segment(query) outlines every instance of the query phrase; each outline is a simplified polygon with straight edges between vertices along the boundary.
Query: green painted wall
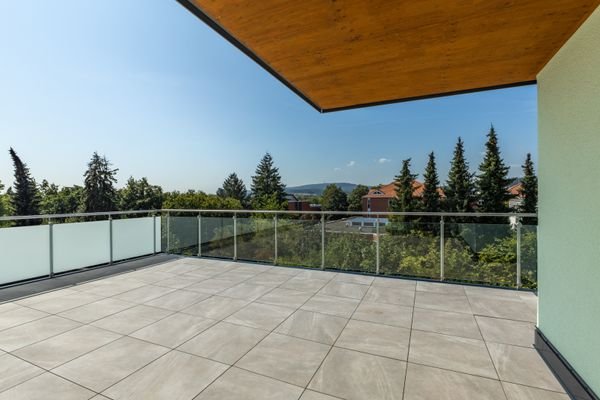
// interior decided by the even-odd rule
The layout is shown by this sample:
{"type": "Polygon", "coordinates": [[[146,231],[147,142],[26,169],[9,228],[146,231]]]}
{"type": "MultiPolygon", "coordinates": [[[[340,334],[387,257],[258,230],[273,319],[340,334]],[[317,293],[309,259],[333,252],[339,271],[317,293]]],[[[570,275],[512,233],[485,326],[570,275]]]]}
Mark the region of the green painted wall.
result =
{"type": "Polygon", "coordinates": [[[539,308],[538,325],[540,329],[596,393],[600,395],[600,8],[598,8],[543,69],[538,76],[539,140],[539,308]]]}

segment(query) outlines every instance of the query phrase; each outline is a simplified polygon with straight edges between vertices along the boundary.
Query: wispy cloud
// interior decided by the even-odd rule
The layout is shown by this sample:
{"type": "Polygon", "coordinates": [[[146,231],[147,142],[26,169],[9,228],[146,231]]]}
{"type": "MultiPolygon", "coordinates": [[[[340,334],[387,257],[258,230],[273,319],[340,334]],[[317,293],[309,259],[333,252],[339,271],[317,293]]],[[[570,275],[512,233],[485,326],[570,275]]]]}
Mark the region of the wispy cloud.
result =
{"type": "Polygon", "coordinates": [[[334,171],[338,172],[336,171],[341,171],[341,168],[337,167],[336,168],[335,166],[334,171]]]}
{"type": "Polygon", "coordinates": [[[383,164],[388,163],[392,161],[391,159],[385,158],[381,157],[383,158],[379,158],[377,161],[379,164],[383,164]]]}
{"type": "Polygon", "coordinates": [[[356,162],[352,160],[353,161],[348,162],[347,167],[354,167],[356,164],[356,162]]]}

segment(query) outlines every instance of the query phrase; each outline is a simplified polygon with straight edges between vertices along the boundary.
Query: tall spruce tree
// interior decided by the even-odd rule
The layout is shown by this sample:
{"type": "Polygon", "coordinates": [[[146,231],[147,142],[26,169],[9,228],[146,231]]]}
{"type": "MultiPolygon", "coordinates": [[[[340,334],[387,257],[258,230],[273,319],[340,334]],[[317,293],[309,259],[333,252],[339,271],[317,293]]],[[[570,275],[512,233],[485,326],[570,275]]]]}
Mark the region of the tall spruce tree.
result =
{"type": "Polygon", "coordinates": [[[469,212],[473,211],[473,204],[475,200],[475,188],[473,180],[473,175],[469,170],[469,165],[465,158],[464,143],[460,137],[459,137],[455,147],[446,185],[445,189],[446,201],[446,209],[451,212],[469,212]]]}
{"type": "Polygon", "coordinates": [[[439,181],[434,152],[430,152],[424,175],[424,187],[422,199],[421,198],[423,211],[430,212],[440,212],[440,195],[438,191],[439,181]]]}
{"type": "Polygon", "coordinates": [[[112,165],[105,156],[101,156],[94,152],[88,165],[88,169],[84,174],[84,206],[85,212],[105,212],[117,210],[117,192],[114,186],[117,182],[116,175],[118,169],[111,169],[112,165]]]}
{"type": "Polygon", "coordinates": [[[525,162],[522,166],[523,172],[522,186],[520,190],[520,193],[522,197],[522,201],[518,211],[525,213],[537,213],[538,191],[538,182],[535,174],[534,165],[530,153],[528,153],[526,157],[525,162]]]}
{"type": "Polygon", "coordinates": [[[417,203],[413,195],[414,188],[413,187],[413,183],[417,175],[411,173],[410,166],[411,158],[402,161],[402,167],[399,175],[396,175],[394,180],[396,195],[390,204],[392,211],[401,212],[411,212],[417,210],[417,203]]]}
{"type": "Polygon", "coordinates": [[[243,180],[238,177],[236,173],[232,173],[224,180],[222,188],[217,189],[217,195],[221,197],[228,197],[238,199],[243,206],[247,201],[247,190],[243,180]]]}
{"type": "Polygon", "coordinates": [[[479,167],[480,172],[477,178],[477,188],[479,199],[479,211],[484,212],[505,212],[509,210],[508,203],[511,197],[507,189],[510,183],[508,176],[509,167],[505,165],[501,155],[498,143],[498,138],[495,130],[492,125],[488,134],[487,133],[486,151],[482,162],[479,167]]]}
{"type": "Polygon", "coordinates": [[[255,209],[286,209],[285,186],[282,182],[278,168],[274,166],[274,162],[272,156],[267,152],[261,160],[252,179],[252,183],[251,187],[252,193],[252,207],[255,209]]]}
{"type": "MultiPolygon", "coordinates": [[[[14,186],[14,191],[11,197],[12,207],[15,215],[35,215],[39,213],[39,196],[35,180],[31,176],[28,167],[19,157],[16,153],[13,148],[10,148],[9,153],[12,159],[14,167],[14,175],[15,179],[14,186]]],[[[36,222],[34,221],[27,220],[23,221],[18,221],[18,225],[28,225],[36,222]]]]}

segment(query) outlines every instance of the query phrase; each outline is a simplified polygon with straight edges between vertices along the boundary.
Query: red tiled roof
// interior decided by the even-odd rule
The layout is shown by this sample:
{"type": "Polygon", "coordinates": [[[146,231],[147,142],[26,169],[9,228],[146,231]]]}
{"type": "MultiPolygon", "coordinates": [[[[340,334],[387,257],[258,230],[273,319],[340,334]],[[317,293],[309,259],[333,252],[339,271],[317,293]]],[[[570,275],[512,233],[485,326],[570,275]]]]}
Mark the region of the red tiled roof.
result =
{"type": "MultiPolygon", "coordinates": [[[[363,198],[395,198],[396,196],[395,183],[393,182],[386,185],[383,185],[379,187],[371,188],[367,195],[363,196],[363,198]]],[[[413,180],[413,197],[422,197],[425,187],[423,183],[417,180],[413,180]]],[[[440,187],[437,190],[441,197],[445,197],[444,191],[440,187]]]]}

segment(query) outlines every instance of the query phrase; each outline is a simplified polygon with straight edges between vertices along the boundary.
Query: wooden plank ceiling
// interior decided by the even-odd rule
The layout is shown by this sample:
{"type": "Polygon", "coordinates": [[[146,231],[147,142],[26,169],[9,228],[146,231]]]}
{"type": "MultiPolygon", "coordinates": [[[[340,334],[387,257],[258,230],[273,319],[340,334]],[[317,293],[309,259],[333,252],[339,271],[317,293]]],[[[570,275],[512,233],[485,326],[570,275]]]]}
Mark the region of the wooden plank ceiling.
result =
{"type": "Polygon", "coordinates": [[[233,43],[320,111],[326,112],[355,107],[535,82],[537,73],[599,4],[599,0],[180,0],[182,4],[233,43]]]}

